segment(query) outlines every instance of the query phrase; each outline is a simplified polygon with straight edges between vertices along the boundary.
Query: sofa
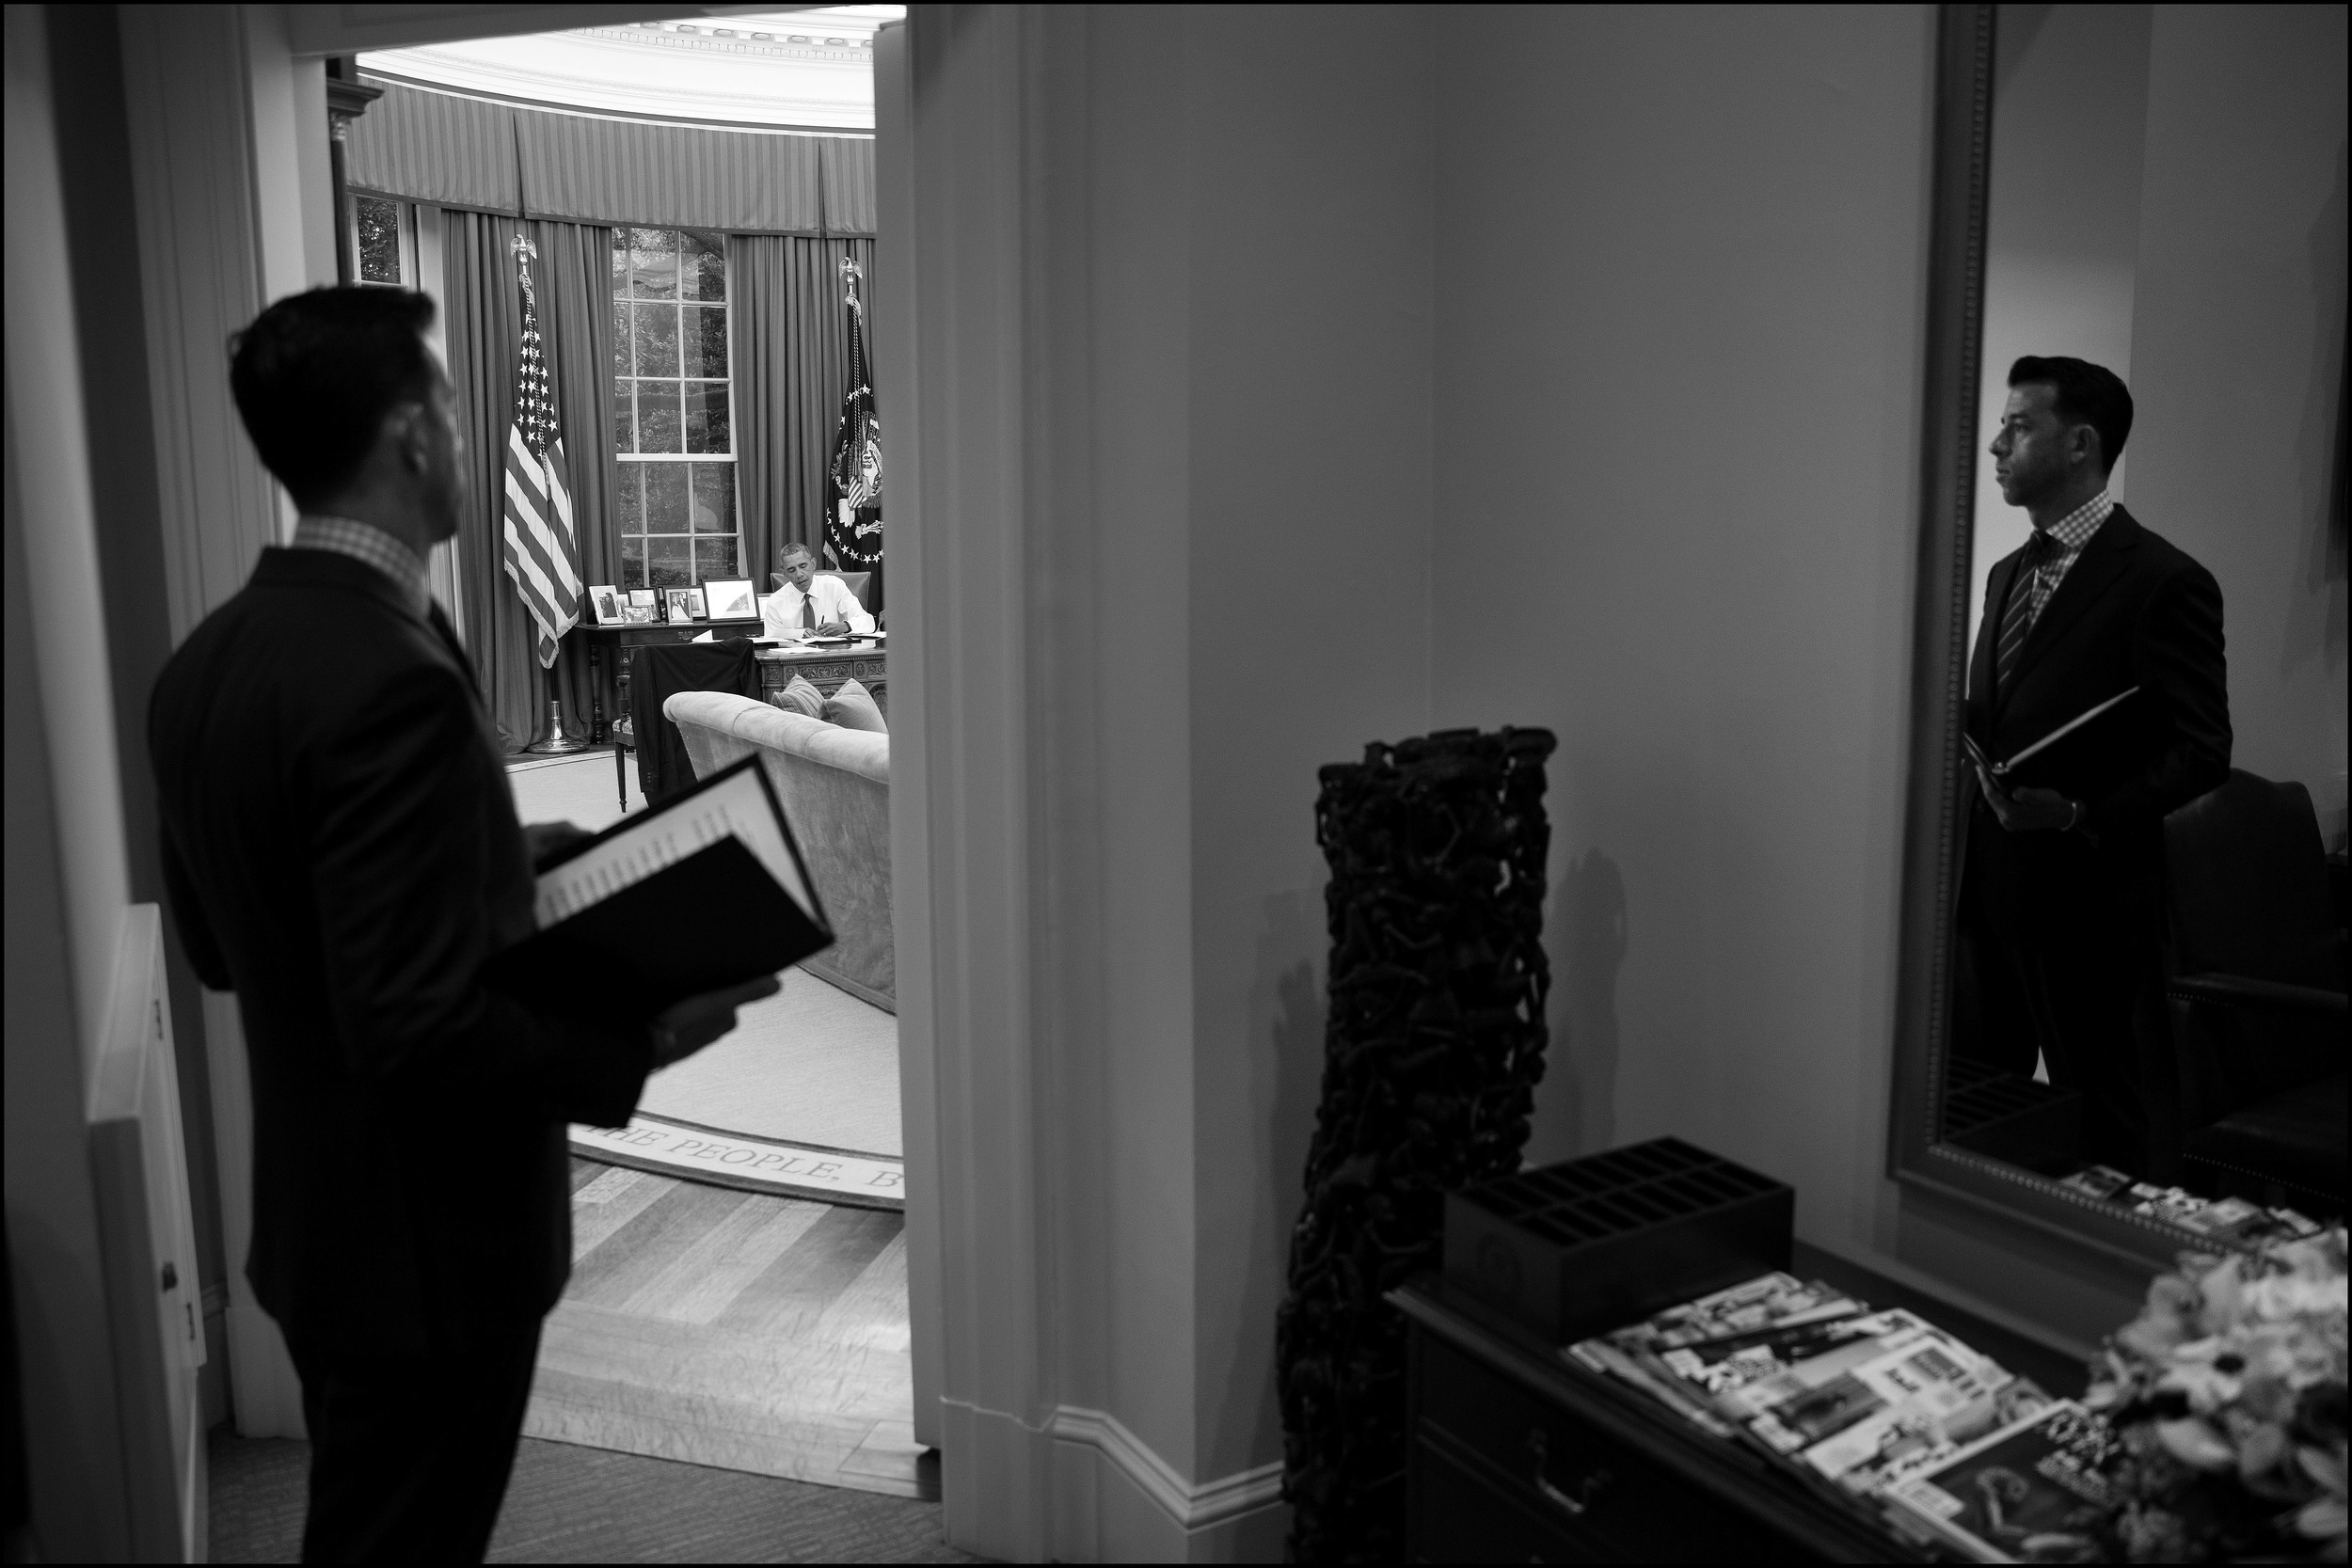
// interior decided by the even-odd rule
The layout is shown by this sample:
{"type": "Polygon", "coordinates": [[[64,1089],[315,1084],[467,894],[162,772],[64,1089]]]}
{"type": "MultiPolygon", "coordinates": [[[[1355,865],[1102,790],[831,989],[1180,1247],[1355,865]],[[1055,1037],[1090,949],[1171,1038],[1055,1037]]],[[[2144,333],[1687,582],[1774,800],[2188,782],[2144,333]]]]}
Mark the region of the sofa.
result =
{"type": "Polygon", "coordinates": [[[757,756],[773,787],[836,939],[833,946],[803,962],[802,969],[895,1014],[895,942],[892,910],[888,736],[804,718],[754,699],[724,692],[682,691],[668,697],[661,710],[681,734],[697,779],[750,756],[757,756]]]}

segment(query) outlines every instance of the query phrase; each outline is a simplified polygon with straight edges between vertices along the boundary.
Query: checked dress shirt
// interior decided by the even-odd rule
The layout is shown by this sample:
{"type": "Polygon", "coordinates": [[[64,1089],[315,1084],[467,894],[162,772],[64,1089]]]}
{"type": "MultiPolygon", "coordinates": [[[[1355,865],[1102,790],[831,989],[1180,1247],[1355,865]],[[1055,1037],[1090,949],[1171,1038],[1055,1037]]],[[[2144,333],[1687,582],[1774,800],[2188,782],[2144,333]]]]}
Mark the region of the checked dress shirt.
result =
{"type": "Polygon", "coordinates": [[[1996,681],[2004,687],[2028,633],[2069,569],[2113,510],[2115,503],[2106,489],[2027,542],[2023,581],[2011,587],[1996,649],[1996,681]]]}
{"type": "Polygon", "coordinates": [[[427,565],[417,554],[389,533],[373,525],[340,516],[306,514],[298,519],[292,547],[339,553],[366,563],[390,579],[404,594],[411,610],[421,617],[428,613],[427,565]]]}

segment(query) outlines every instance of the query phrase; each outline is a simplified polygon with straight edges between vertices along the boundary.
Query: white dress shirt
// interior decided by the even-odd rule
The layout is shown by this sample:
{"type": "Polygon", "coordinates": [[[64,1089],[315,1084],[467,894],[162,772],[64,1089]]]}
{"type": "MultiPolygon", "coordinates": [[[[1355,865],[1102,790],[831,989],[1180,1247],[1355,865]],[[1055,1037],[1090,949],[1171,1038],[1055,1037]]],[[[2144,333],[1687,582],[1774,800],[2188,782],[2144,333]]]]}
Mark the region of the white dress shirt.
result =
{"type": "Polygon", "coordinates": [[[773,637],[797,637],[803,634],[803,610],[804,598],[813,605],[813,621],[817,626],[832,621],[845,622],[852,632],[871,633],[876,625],[840,577],[820,573],[813,576],[806,595],[787,580],[782,588],[761,601],[764,631],[773,637]]]}

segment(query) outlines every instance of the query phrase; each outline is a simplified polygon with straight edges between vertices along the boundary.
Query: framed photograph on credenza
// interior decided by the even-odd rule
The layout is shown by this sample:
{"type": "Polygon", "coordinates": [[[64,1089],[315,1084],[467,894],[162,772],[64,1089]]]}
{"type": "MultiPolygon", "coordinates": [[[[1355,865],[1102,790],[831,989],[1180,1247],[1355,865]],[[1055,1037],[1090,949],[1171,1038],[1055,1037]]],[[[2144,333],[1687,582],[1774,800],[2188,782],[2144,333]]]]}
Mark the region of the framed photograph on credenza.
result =
{"type": "Polygon", "coordinates": [[[760,616],[754,582],[750,579],[711,579],[704,583],[708,617],[712,622],[755,620],[760,616]]]}
{"type": "Polygon", "coordinates": [[[667,624],[677,625],[690,623],[695,619],[695,602],[698,592],[690,588],[673,588],[662,591],[667,624]]]}
{"type": "Polygon", "coordinates": [[[627,601],[615,585],[592,585],[588,591],[595,616],[595,624],[600,626],[625,625],[623,610],[627,601]]]}

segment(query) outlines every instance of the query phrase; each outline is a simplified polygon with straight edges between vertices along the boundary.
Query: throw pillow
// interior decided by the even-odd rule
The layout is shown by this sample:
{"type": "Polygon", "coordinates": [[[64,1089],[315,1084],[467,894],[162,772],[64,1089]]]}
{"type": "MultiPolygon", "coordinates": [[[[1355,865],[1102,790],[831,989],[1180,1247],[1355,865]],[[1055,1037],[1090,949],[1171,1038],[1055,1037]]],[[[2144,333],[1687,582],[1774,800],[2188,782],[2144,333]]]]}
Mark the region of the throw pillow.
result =
{"type": "Polygon", "coordinates": [[[824,700],[818,689],[803,675],[796,674],[774,701],[779,707],[813,720],[824,719],[824,700]]]}
{"type": "Polygon", "coordinates": [[[858,681],[851,679],[845,682],[823,705],[822,718],[840,726],[882,734],[888,734],[886,721],[870,693],[858,681]]]}

